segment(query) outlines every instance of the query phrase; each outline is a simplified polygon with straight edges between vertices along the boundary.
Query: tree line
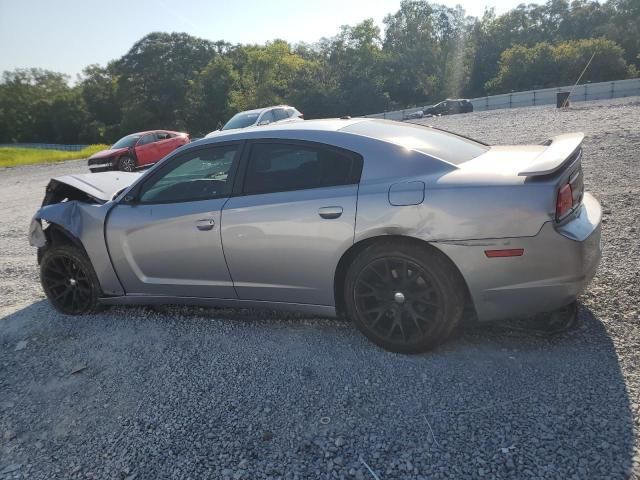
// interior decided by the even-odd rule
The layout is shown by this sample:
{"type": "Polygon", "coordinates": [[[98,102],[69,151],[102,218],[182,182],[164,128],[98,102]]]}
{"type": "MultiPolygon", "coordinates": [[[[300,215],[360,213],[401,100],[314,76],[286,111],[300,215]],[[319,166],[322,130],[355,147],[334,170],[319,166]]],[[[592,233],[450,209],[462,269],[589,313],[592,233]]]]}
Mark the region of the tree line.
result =
{"type": "Polygon", "coordinates": [[[453,8],[420,0],[402,0],[399,10],[385,17],[383,32],[371,18],[353,26],[343,26],[335,37],[323,38],[314,44],[292,44],[280,39],[261,45],[235,45],[222,41],[215,42],[182,33],[152,33],[137,41],[126,54],[105,66],[89,65],[72,85],[67,75],[35,68],[5,71],[0,82],[0,142],[109,143],[129,132],[158,128],[188,131],[195,137],[215,129],[237,111],[280,103],[293,104],[309,118],[358,115],[435,102],[447,97],[470,97],[574,83],[593,54],[593,61],[582,81],[604,81],[637,76],[640,65],[640,2],[636,0],[608,0],[603,3],[590,0],[551,0],[541,5],[522,5],[500,16],[488,9],[481,18],[469,17],[460,6],[453,8]]]}

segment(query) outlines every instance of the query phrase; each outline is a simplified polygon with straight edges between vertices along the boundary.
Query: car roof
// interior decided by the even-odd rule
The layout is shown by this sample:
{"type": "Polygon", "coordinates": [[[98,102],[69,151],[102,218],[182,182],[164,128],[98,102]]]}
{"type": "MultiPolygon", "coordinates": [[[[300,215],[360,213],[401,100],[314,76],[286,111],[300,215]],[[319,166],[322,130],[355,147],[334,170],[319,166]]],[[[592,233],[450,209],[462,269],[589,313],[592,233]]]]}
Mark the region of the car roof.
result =
{"type": "Polygon", "coordinates": [[[153,130],[150,130],[138,132],[131,133],[126,135],[122,138],[134,135],[142,135],[154,133],[159,132],[163,132],[179,134],[183,134],[183,132],[174,131],[162,129],[157,129],[153,130]]]}
{"type": "Polygon", "coordinates": [[[263,126],[250,126],[245,128],[219,131],[215,136],[209,138],[212,140],[225,136],[230,136],[235,135],[242,136],[249,135],[255,132],[263,134],[276,131],[308,131],[312,130],[319,131],[338,131],[347,126],[363,121],[371,121],[372,119],[361,118],[347,119],[339,119],[321,119],[291,122],[276,122],[263,126]]]}
{"type": "Polygon", "coordinates": [[[259,114],[265,111],[276,108],[295,108],[288,105],[273,105],[275,106],[271,106],[263,107],[255,109],[242,111],[237,113],[236,115],[241,114],[250,114],[257,113],[259,114]]]}
{"type": "MultiPolygon", "coordinates": [[[[413,129],[427,129],[438,135],[466,138],[446,130],[434,128],[428,125],[419,125],[397,121],[382,119],[359,117],[354,118],[347,117],[343,118],[322,119],[288,122],[277,122],[264,126],[252,126],[241,129],[236,129],[218,132],[215,136],[204,139],[213,143],[219,139],[239,140],[261,138],[269,138],[271,132],[307,132],[311,131],[324,132],[342,132],[346,134],[353,134],[381,140],[385,142],[401,144],[381,133],[386,127],[394,129],[406,129],[407,135],[411,135],[413,129]],[[350,129],[357,124],[358,128],[350,129]]],[[[466,139],[475,143],[479,143],[471,139],[466,139]]]]}

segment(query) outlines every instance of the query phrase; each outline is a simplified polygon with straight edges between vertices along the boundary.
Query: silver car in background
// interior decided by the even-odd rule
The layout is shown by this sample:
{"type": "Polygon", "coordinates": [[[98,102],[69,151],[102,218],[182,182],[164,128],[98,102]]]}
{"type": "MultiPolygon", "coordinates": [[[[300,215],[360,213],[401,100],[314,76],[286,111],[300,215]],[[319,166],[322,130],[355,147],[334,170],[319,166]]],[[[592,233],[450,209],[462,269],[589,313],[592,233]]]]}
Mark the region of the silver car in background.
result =
{"type": "Polygon", "coordinates": [[[572,303],[594,275],[600,258],[601,210],[597,200],[584,191],[581,161],[583,134],[560,134],[541,145],[491,146],[434,128],[374,119],[337,119],[287,123],[241,130],[186,145],[141,175],[117,172],[59,177],[50,182],[43,206],[36,214],[30,227],[31,244],[37,246],[43,289],[54,307],[67,314],[84,314],[103,304],[182,304],[289,309],[322,316],[345,313],[368,338],[385,348],[397,352],[422,352],[447,339],[460,323],[465,307],[473,309],[480,322],[560,309],[572,303]]]}
{"type": "Polygon", "coordinates": [[[285,105],[274,106],[240,112],[233,116],[221,129],[211,132],[204,137],[210,138],[226,131],[245,128],[253,126],[263,126],[284,121],[298,121],[303,120],[303,114],[293,107],[285,105]]]}

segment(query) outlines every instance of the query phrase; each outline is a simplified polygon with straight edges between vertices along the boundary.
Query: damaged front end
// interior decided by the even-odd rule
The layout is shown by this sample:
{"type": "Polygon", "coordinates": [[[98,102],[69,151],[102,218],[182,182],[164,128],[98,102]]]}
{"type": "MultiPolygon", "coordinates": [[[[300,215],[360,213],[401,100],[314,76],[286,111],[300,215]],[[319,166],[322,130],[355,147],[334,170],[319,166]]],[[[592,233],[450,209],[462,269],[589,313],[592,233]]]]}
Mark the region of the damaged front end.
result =
{"type": "Polygon", "coordinates": [[[103,172],[99,173],[68,175],[54,178],[48,184],[42,206],[68,201],[76,200],[84,203],[93,204],[103,204],[115,198],[119,192],[125,189],[137,180],[141,175],[141,173],[118,172],[103,172]]]}
{"type": "Polygon", "coordinates": [[[43,249],[55,242],[71,242],[85,253],[91,262],[99,281],[103,293],[107,295],[122,295],[124,292],[112,266],[104,236],[104,226],[109,211],[113,205],[112,200],[141,176],[137,173],[115,172],[72,175],[53,178],[48,184],[42,206],[33,217],[29,229],[29,243],[38,248],[38,259],[40,259],[43,249]]]}

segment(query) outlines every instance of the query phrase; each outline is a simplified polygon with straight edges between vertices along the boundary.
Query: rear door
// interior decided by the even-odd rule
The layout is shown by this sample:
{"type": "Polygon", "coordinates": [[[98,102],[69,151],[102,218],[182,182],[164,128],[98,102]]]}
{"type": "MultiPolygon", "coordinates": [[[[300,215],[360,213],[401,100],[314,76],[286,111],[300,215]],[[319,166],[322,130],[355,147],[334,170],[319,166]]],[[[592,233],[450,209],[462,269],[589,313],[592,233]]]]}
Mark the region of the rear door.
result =
{"type": "Polygon", "coordinates": [[[238,195],[228,199],[222,214],[222,237],[227,261],[237,294],[242,299],[325,305],[334,305],[333,283],[336,266],[342,254],[353,244],[358,184],[362,168],[362,158],[354,153],[313,142],[277,140],[261,140],[248,143],[241,165],[238,195]]]}
{"type": "Polygon", "coordinates": [[[169,160],[153,173],[132,195],[136,200],[118,203],[110,212],[106,228],[106,239],[113,264],[127,294],[214,298],[237,298],[223,255],[220,231],[221,208],[230,196],[241,145],[238,141],[191,149],[169,160]]]}
{"type": "Polygon", "coordinates": [[[136,144],[135,149],[137,161],[137,165],[140,166],[148,165],[154,163],[158,160],[158,151],[156,143],[157,139],[156,132],[152,133],[147,133],[140,138],[136,144]]]}
{"type": "Polygon", "coordinates": [[[169,132],[161,131],[156,132],[157,136],[157,140],[156,145],[157,147],[158,157],[157,161],[172,152],[178,145],[176,137],[171,135],[169,132]]]}

